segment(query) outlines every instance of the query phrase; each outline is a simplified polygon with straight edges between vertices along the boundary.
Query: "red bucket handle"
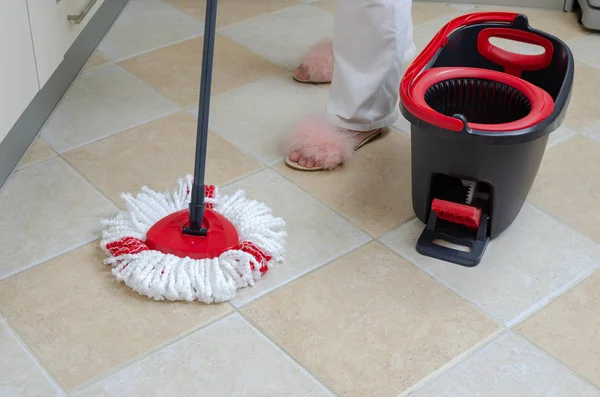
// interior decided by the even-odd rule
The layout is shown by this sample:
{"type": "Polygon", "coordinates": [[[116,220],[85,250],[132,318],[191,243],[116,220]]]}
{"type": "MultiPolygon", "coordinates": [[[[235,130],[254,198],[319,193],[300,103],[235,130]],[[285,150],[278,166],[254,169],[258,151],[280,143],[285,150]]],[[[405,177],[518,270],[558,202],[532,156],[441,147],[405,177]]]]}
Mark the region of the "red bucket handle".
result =
{"type": "Polygon", "coordinates": [[[505,68],[505,72],[513,75],[517,77],[521,76],[522,71],[533,71],[543,69],[550,66],[554,52],[553,44],[547,39],[534,33],[504,28],[488,28],[481,31],[478,36],[477,44],[477,48],[480,54],[489,60],[505,68]],[[519,42],[537,45],[544,48],[544,53],[533,55],[520,54],[505,50],[494,45],[489,40],[493,37],[501,38],[519,42]]]}
{"type": "Polygon", "coordinates": [[[461,120],[441,114],[431,109],[418,104],[412,100],[411,93],[411,88],[422,71],[439,49],[444,47],[450,34],[458,28],[479,23],[503,23],[512,24],[519,13],[497,12],[481,12],[463,15],[448,22],[434,37],[420,54],[412,63],[406,71],[402,80],[400,88],[400,98],[404,107],[413,115],[438,127],[454,131],[461,131],[464,126],[461,120]]]}

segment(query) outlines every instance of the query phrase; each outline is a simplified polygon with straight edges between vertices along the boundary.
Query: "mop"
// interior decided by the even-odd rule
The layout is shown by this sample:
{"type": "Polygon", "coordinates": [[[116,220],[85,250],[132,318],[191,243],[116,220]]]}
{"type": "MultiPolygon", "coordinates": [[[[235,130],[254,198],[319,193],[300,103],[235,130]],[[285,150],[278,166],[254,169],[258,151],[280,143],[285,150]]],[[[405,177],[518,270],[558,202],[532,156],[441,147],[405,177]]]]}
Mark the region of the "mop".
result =
{"type": "Polygon", "coordinates": [[[206,11],[194,176],[189,175],[179,180],[178,187],[172,192],[157,192],[145,187],[134,197],[130,194],[122,194],[127,208],[111,220],[102,220],[103,228],[101,246],[109,256],[103,263],[111,266],[115,278],[140,294],[158,300],[179,300],[217,303],[233,299],[238,289],[253,285],[275,263],[283,261],[285,238],[285,221],[275,216],[265,204],[246,198],[243,190],[231,195],[220,195],[217,186],[205,185],[205,174],[211,85],[216,23],[217,0],[207,0],[206,11]]]}

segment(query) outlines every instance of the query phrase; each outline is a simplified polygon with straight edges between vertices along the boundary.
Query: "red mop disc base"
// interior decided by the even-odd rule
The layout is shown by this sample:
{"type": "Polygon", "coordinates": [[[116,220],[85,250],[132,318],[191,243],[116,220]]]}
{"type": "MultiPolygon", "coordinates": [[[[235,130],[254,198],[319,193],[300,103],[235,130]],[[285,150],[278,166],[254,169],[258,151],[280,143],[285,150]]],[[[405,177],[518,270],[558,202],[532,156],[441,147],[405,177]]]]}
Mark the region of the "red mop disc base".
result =
{"type": "Polygon", "coordinates": [[[193,236],[182,233],[183,227],[189,224],[189,213],[187,209],[176,212],[163,218],[151,227],[147,233],[146,244],[150,250],[155,250],[167,254],[171,254],[183,258],[188,257],[194,259],[208,259],[217,257],[226,251],[238,249],[239,237],[236,229],[228,219],[216,211],[207,208],[204,214],[203,227],[208,229],[208,236],[193,236]]]}

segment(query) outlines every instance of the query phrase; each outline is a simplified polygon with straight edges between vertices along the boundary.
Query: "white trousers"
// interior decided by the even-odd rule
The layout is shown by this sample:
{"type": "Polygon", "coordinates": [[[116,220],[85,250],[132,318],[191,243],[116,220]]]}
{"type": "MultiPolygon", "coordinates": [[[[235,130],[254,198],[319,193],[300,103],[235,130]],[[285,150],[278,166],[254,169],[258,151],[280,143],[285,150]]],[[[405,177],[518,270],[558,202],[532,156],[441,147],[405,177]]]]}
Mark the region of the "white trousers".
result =
{"type": "Polygon", "coordinates": [[[400,80],[402,76],[404,61],[415,55],[415,47],[413,41],[413,29],[411,13],[412,0],[337,0],[333,44],[335,62],[327,111],[331,124],[342,128],[359,131],[367,131],[392,125],[399,117],[398,101],[400,80]]]}

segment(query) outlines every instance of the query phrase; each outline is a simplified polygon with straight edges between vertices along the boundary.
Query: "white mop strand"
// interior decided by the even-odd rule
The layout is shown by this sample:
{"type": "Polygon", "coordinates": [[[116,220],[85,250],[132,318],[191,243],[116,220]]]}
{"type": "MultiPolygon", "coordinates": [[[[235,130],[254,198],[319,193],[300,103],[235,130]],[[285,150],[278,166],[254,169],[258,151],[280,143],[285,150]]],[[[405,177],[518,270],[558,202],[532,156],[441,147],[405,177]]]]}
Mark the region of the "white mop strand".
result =
{"type": "MultiPolygon", "coordinates": [[[[230,250],[216,258],[199,260],[179,257],[157,251],[146,250],[138,253],[130,253],[107,258],[104,263],[113,267],[112,272],[118,280],[123,282],[138,293],[157,300],[181,300],[192,301],[196,300],[206,303],[216,303],[230,300],[235,296],[237,289],[253,285],[262,275],[260,269],[262,265],[254,256],[241,250],[230,250]]],[[[156,192],[146,187],[135,197],[128,194],[122,196],[126,203],[127,211],[122,211],[114,219],[102,221],[103,227],[101,246],[110,255],[108,244],[117,243],[128,237],[145,241],[148,230],[159,220],[170,214],[188,207],[191,197],[192,177],[189,175],[179,181],[179,186],[172,194],[156,192]]],[[[234,195],[219,197],[216,187],[212,198],[206,198],[205,203],[213,205],[213,209],[230,220],[238,232],[240,241],[250,243],[272,258],[267,264],[269,268],[276,262],[282,262],[284,255],[286,234],[284,230],[285,222],[280,218],[275,217],[266,205],[246,198],[243,191],[238,191],[234,195]]]]}

